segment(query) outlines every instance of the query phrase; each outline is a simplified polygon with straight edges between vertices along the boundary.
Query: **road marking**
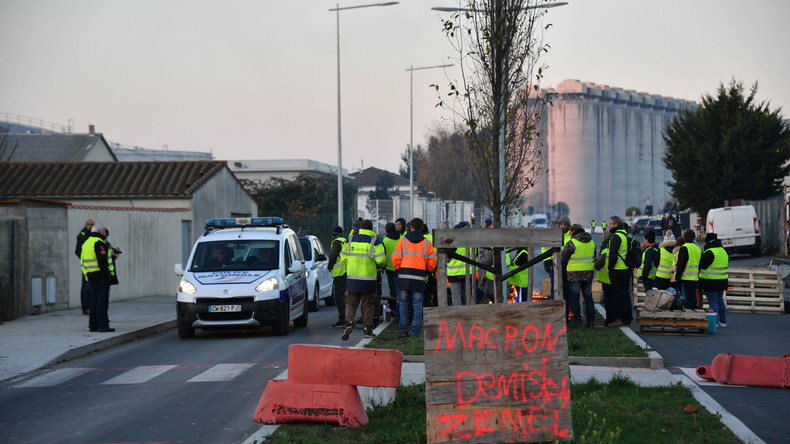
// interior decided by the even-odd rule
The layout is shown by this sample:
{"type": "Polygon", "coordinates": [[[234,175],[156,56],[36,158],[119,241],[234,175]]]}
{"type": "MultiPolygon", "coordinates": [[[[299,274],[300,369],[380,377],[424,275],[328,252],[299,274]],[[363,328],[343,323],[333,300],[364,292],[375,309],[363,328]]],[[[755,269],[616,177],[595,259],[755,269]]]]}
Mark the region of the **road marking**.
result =
{"type": "Polygon", "coordinates": [[[45,387],[49,387],[57,385],[70,380],[82,374],[97,370],[96,368],[65,368],[40,375],[17,385],[12,386],[12,388],[45,387]]]}
{"type": "Polygon", "coordinates": [[[205,382],[228,381],[236,377],[255,365],[254,363],[239,363],[235,364],[218,364],[196,376],[188,380],[187,382],[205,382]]]}
{"type": "Polygon", "coordinates": [[[176,365],[163,365],[159,366],[143,366],[132,369],[102,383],[104,385],[131,384],[137,384],[146,382],[176,367],[176,365]]]}
{"type": "Polygon", "coordinates": [[[690,379],[697,384],[701,386],[707,386],[730,387],[746,387],[742,385],[738,385],[722,384],[714,380],[708,380],[701,377],[696,374],[696,368],[685,368],[679,367],[678,369],[690,379]]]}

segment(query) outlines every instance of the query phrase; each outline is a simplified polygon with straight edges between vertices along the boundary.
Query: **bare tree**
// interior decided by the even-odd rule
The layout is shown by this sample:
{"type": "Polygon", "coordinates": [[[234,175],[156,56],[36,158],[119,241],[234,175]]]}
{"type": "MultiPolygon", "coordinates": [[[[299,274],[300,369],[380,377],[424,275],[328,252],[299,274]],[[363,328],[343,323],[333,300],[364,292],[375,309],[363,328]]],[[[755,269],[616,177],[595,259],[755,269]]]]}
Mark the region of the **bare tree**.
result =
{"type": "Polygon", "coordinates": [[[461,68],[461,80],[449,82],[447,96],[452,97],[454,103],[445,103],[439,85],[433,85],[440,94],[440,104],[455,111],[464,125],[467,152],[460,156],[476,185],[480,187],[483,203],[493,212],[495,227],[501,227],[504,216],[520,207],[522,194],[536,183],[543,171],[540,160],[540,129],[545,107],[552,97],[539,88],[545,66],[540,59],[549,49],[543,38],[543,31],[549,26],[542,23],[548,7],[559,5],[545,0],[461,0],[459,8],[433,8],[453,12],[449,19],[444,20],[444,31],[458,54],[458,61],[461,68]]]}

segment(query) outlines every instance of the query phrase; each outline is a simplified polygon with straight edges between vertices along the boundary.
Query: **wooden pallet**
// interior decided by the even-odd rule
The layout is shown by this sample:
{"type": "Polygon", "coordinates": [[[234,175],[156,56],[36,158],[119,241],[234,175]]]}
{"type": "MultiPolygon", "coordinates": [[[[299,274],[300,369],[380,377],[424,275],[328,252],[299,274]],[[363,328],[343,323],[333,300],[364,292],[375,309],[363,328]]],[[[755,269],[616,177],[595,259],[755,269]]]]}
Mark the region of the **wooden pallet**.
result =
{"type": "Polygon", "coordinates": [[[683,311],[663,311],[649,312],[643,309],[637,309],[637,322],[640,326],[640,332],[647,333],[691,335],[707,335],[708,321],[704,310],[683,311]]]}
{"type": "MultiPolygon", "coordinates": [[[[728,269],[728,280],[729,288],[725,291],[724,298],[727,312],[738,313],[773,314],[784,314],[784,298],[783,294],[784,284],[778,272],[770,269],[748,268],[736,268],[728,269]]],[[[639,280],[634,272],[632,291],[634,298],[633,303],[635,307],[643,306],[646,295],[640,279],[639,280]]],[[[709,307],[707,299],[703,297],[703,309],[707,311],[709,307]]]]}

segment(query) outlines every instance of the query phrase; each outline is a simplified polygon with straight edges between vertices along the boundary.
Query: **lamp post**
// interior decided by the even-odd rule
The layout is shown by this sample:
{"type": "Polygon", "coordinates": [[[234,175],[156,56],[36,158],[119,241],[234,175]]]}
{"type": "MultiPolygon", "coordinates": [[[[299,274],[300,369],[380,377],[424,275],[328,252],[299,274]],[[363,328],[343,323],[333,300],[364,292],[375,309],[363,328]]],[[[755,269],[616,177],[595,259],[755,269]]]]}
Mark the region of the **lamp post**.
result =
{"type": "Polygon", "coordinates": [[[341,92],[340,49],[339,14],[341,10],[356,9],[370,7],[379,7],[396,5],[399,2],[387,2],[383,3],[378,3],[344,7],[340,8],[338,3],[336,7],[328,10],[336,12],[337,34],[337,106],[338,150],[338,168],[337,172],[338,182],[338,225],[343,225],[343,184],[342,161],[342,144],[341,121],[341,92]]]}
{"type": "Polygon", "coordinates": [[[451,67],[455,65],[452,64],[445,64],[441,65],[438,65],[415,68],[412,66],[404,71],[410,72],[410,133],[409,156],[409,167],[410,211],[410,219],[414,217],[414,198],[413,175],[413,72],[417,70],[422,70],[451,67]]]}

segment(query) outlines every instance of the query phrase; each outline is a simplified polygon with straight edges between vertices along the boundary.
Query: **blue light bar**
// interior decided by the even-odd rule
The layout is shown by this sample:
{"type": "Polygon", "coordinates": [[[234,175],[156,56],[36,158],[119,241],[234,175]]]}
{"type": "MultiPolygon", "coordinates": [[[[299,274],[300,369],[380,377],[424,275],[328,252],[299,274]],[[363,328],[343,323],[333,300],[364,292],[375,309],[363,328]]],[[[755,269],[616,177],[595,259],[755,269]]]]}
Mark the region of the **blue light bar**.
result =
{"type": "Polygon", "coordinates": [[[227,218],[205,219],[205,228],[218,228],[241,227],[275,227],[283,224],[283,219],[280,217],[259,217],[251,218],[227,218]]]}

